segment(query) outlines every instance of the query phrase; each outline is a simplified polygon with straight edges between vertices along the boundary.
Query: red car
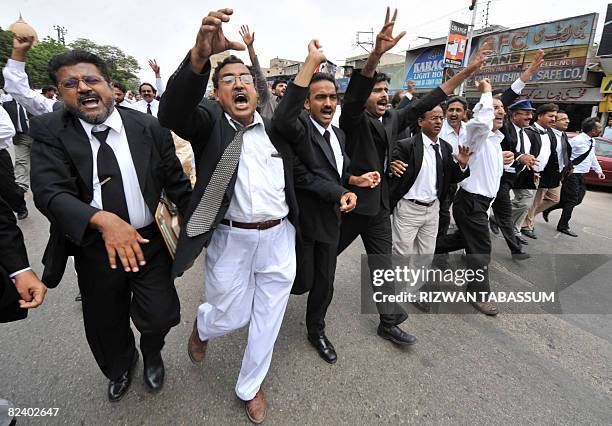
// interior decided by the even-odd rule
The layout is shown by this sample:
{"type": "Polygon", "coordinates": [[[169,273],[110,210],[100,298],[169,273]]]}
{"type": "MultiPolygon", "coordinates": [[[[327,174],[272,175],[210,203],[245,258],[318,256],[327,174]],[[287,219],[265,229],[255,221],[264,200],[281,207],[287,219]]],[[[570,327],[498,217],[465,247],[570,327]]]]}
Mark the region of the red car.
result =
{"type": "Polygon", "coordinates": [[[606,176],[605,180],[600,180],[595,172],[592,169],[585,177],[585,183],[589,185],[603,186],[612,187],[612,140],[597,136],[595,146],[595,151],[598,161],[601,166],[603,172],[606,176]]]}

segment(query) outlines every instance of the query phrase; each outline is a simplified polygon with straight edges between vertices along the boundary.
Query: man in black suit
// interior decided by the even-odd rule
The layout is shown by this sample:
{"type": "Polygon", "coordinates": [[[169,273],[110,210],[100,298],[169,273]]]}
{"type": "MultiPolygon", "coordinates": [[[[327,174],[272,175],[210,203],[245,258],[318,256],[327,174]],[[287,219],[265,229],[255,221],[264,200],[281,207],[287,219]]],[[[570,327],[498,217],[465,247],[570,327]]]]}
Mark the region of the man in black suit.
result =
{"type": "MultiPolygon", "coordinates": [[[[391,20],[388,8],[385,25],[377,36],[375,48],[369,56],[363,70],[353,72],[345,96],[339,126],[345,131],[347,138],[347,152],[352,161],[348,171],[356,176],[368,171],[378,171],[382,177],[381,184],[372,189],[352,187],[348,188],[357,194],[359,202],[355,210],[343,218],[338,252],[340,253],[361,235],[366,251],[370,255],[390,255],[392,243],[388,181],[387,175],[391,158],[397,139],[398,132],[416,122],[418,116],[439,104],[466,78],[479,69],[484,62],[485,52],[481,51],[476,55],[476,59],[450,79],[420,99],[412,101],[405,108],[388,110],[385,105],[389,102],[387,77],[376,73],[376,68],[382,55],[396,45],[405,32],[392,36],[397,10],[391,20]]],[[[377,331],[378,335],[397,344],[415,344],[416,338],[397,327],[408,317],[402,309],[392,304],[378,305],[381,322],[377,331]]],[[[371,270],[390,267],[390,260],[383,265],[376,263],[385,257],[377,256],[375,261],[372,257],[369,266],[371,270]]]]}
{"type": "Polygon", "coordinates": [[[302,238],[297,251],[297,273],[292,292],[297,295],[309,291],[306,314],[306,323],[309,342],[314,346],[325,361],[334,364],[338,358],[335,349],[325,334],[325,316],[332,299],[341,217],[341,213],[350,211],[355,207],[356,195],[345,188],[348,183],[361,187],[374,187],[381,180],[378,172],[365,173],[361,176],[348,175],[349,158],[345,153],[345,136],[343,131],[331,124],[337,104],[337,90],[334,78],[330,74],[320,73],[313,74],[317,65],[326,59],[319,49],[318,41],[314,40],[309,43],[309,56],[294,81],[289,83],[287,91],[275,112],[273,122],[286,139],[294,141],[297,158],[294,171],[297,201],[300,209],[300,227],[302,238]]]}
{"type": "Polygon", "coordinates": [[[211,71],[210,56],[230,49],[245,50],[239,42],[230,42],[223,33],[222,23],[229,21],[232,9],[221,9],[206,16],[203,20],[194,46],[169,81],[161,102],[158,117],[161,124],[192,144],[197,170],[197,181],[186,213],[177,248],[173,271],[176,276],[189,268],[206,245],[207,250],[204,268],[207,302],[200,306],[188,344],[188,352],[193,362],[203,361],[209,340],[250,324],[248,340],[236,389],[237,396],[245,402],[246,413],[252,421],[261,422],[265,416],[266,404],[262,384],[269,368],[275,343],[295,276],[296,265],[295,244],[298,213],[293,181],[294,158],[290,144],[256,111],[257,97],[253,75],[240,59],[232,55],[218,64],[212,77],[217,103],[203,99],[211,71]]]}
{"type": "Polygon", "coordinates": [[[127,391],[138,356],[130,323],[130,317],[141,334],[140,345],[144,361],[144,380],[150,390],[157,391],[163,386],[164,368],[161,353],[165,336],[180,320],[179,300],[171,277],[172,260],[153,218],[163,190],[183,213],[190,195],[190,186],[175,155],[171,134],[153,118],[133,110],[115,108],[112,88],[106,64],[97,56],[84,51],[73,50],[55,56],[49,63],[49,75],[58,86],[66,109],[31,118],[31,134],[35,141],[32,148],[32,188],[36,205],[51,223],[51,234],[43,259],[44,267],[43,282],[54,288],[61,280],[68,256],[73,254],[82,298],[85,330],[88,343],[101,370],[109,378],[108,397],[111,402],[119,401],[127,391]],[[122,266],[118,268],[117,255],[122,266]]]}
{"type": "Polygon", "coordinates": [[[11,209],[0,195],[0,323],[15,321],[26,318],[28,309],[35,308],[43,302],[47,288],[30,268],[23,236],[15,221],[15,217],[11,209]]]}
{"type": "Polygon", "coordinates": [[[557,151],[557,147],[564,148],[560,141],[558,141],[553,129],[559,107],[553,103],[540,105],[536,111],[536,121],[528,131],[529,139],[538,139],[538,144],[542,146],[541,150],[546,150],[548,154],[547,157],[541,159],[538,188],[535,193],[533,202],[526,216],[521,229],[522,234],[533,239],[537,238],[534,229],[534,222],[536,214],[542,211],[541,207],[544,197],[552,198],[555,204],[559,201],[560,195],[561,170],[559,164],[560,157],[557,151]]]}
{"type": "Polygon", "coordinates": [[[439,105],[430,110],[424,113],[418,119],[418,124],[422,131],[410,138],[398,141],[392,156],[392,168],[394,175],[390,182],[390,206],[393,213],[392,225],[393,237],[393,253],[402,256],[407,256],[412,254],[423,255],[433,254],[435,250],[435,243],[438,230],[440,200],[446,199],[451,184],[456,184],[470,175],[467,166],[470,151],[464,146],[459,146],[457,155],[453,155],[453,147],[439,136],[444,118],[444,112],[439,105]]]}

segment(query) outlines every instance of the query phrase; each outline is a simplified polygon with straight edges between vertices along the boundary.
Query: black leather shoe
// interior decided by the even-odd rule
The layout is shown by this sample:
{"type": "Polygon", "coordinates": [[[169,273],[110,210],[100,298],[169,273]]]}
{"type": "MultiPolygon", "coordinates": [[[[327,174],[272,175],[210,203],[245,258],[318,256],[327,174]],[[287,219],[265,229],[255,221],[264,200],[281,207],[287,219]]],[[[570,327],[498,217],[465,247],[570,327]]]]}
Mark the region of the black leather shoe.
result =
{"type": "Polygon", "coordinates": [[[163,387],[165,372],[163,360],[160,351],[154,354],[145,356],[143,353],[144,369],[144,381],[150,391],[155,392],[159,391],[163,387]]]}
{"type": "Polygon", "coordinates": [[[394,343],[400,345],[406,345],[406,346],[415,344],[417,341],[416,337],[405,332],[397,326],[384,326],[383,324],[379,324],[377,331],[377,334],[381,337],[394,343]]]}
{"type": "Polygon", "coordinates": [[[567,235],[570,236],[574,237],[578,237],[578,235],[570,230],[569,228],[563,229],[557,228],[557,231],[567,235]]]}
{"type": "Polygon", "coordinates": [[[521,233],[526,236],[532,239],[537,239],[537,237],[534,231],[530,229],[526,228],[522,228],[524,229],[521,229],[521,233]]]}
{"type": "Polygon", "coordinates": [[[528,242],[523,238],[517,235],[515,235],[515,237],[520,244],[524,245],[528,245],[528,242]]]}
{"type": "Polygon", "coordinates": [[[317,335],[308,334],[308,340],[317,351],[322,359],[331,364],[336,363],[337,359],[337,355],[335,350],[333,346],[324,333],[317,335]]]}
{"type": "Polygon", "coordinates": [[[493,234],[498,235],[500,234],[500,230],[499,227],[494,221],[490,220],[489,221],[489,225],[490,229],[493,234]]]}
{"type": "Polygon", "coordinates": [[[131,383],[132,374],[138,360],[138,352],[136,349],[134,352],[132,363],[129,368],[119,379],[110,381],[108,387],[108,397],[110,402],[117,402],[121,400],[128,390],[131,383]]]}
{"type": "Polygon", "coordinates": [[[531,257],[530,254],[523,252],[515,252],[517,253],[512,253],[512,258],[515,260],[525,260],[531,257]]]}
{"type": "Polygon", "coordinates": [[[548,223],[549,221],[549,216],[550,212],[548,210],[544,210],[542,213],[542,214],[544,221],[548,223]]]}

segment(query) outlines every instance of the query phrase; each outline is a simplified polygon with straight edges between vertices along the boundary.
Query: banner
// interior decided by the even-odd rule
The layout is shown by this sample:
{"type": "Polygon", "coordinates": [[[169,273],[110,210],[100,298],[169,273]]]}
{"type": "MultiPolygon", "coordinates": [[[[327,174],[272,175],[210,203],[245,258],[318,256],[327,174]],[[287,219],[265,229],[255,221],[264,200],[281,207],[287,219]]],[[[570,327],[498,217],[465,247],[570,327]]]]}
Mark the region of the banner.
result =
{"type": "Polygon", "coordinates": [[[450,21],[450,28],[445,50],[444,62],[446,66],[455,68],[463,66],[463,62],[467,45],[468,24],[459,23],[454,21],[450,21]]]}
{"type": "Polygon", "coordinates": [[[414,80],[416,89],[427,89],[434,88],[441,84],[442,80],[444,65],[444,51],[443,47],[439,46],[433,48],[427,49],[422,52],[415,58],[411,62],[407,53],[407,58],[405,66],[407,71],[404,81],[403,87],[407,88],[407,80],[414,80]]]}
{"type": "Polygon", "coordinates": [[[471,57],[475,55],[481,45],[488,41],[493,53],[487,60],[483,68],[468,80],[468,84],[473,86],[475,80],[489,78],[494,87],[508,85],[515,81],[525,69],[529,66],[539,49],[544,50],[544,63],[536,75],[532,78],[531,83],[566,82],[581,82],[585,80],[588,51],[594,37],[597,14],[589,14],[486,35],[479,38],[473,42],[471,57]]]}

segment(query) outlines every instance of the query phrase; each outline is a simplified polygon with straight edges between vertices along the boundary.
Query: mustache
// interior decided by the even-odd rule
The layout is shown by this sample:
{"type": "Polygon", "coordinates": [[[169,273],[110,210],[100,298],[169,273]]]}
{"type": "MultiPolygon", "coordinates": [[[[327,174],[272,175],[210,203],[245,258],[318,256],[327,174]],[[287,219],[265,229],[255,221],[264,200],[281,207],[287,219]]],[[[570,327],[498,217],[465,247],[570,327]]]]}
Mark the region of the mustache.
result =
{"type": "Polygon", "coordinates": [[[81,104],[87,99],[94,98],[99,101],[101,100],[100,96],[98,95],[94,92],[88,92],[88,93],[80,95],[77,97],[77,101],[80,105],[81,104]]]}

